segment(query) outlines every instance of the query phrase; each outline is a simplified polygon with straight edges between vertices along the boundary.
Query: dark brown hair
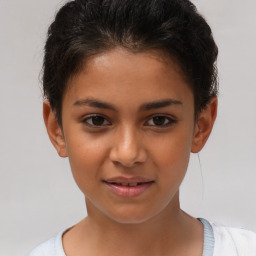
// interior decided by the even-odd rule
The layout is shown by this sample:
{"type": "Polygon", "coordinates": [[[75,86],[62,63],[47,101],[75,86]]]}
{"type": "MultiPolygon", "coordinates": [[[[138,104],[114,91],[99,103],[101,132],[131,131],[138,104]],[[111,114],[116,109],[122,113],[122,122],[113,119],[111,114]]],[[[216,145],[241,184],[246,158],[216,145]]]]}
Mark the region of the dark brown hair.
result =
{"type": "Polygon", "coordinates": [[[176,60],[190,84],[194,93],[195,109],[195,117],[207,105],[212,97],[216,96],[218,91],[216,61],[218,50],[213,38],[211,29],[205,20],[197,11],[196,7],[188,0],[75,0],[67,3],[59,10],[48,31],[48,37],[46,43],[43,70],[43,88],[45,97],[49,100],[51,107],[55,111],[59,124],[61,125],[62,98],[66,88],[68,79],[78,72],[88,57],[111,50],[119,45],[131,51],[140,52],[150,50],[160,50],[176,60]]]}

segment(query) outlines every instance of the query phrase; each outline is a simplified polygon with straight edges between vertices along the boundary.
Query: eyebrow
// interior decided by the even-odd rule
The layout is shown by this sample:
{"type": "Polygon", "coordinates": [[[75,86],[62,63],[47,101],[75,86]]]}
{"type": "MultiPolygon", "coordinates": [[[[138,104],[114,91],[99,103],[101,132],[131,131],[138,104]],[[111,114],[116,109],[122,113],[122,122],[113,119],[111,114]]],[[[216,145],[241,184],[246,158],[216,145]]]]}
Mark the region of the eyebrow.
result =
{"type": "Polygon", "coordinates": [[[141,111],[146,110],[156,109],[165,107],[173,105],[182,105],[182,102],[178,100],[172,99],[166,99],[158,101],[157,101],[146,103],[141,105],[140,108],[141,111]]]}
{"type": "Polygon", "coordinates": [[[116,111],[116,109],[113,105],[99,100],[88,98],[86,99],[81,99],[76,101],[73,105],[74,106],[81,106],[85,105],[93,107],[105,109],[109,109],[115,111],[116,111]]]}
{"type": "MultiPolygon", "coordinates": [[[[173,105],[182,105],[182,102],[178,100],[172,99],[165,99],[163,100],[155,101],[142,104],[139,109],[141,111],[156,109],[157,109],[173,105]]],[[[81,99],[76,101],[73,105],[74,106],[81,106],[85,105],[89,106],[103,109],[107,109],[115,111],[117,111],[117,110],[112,104],[108,103],[98,100],[90,98],[86,98],[88,99],[81,99]]]]}

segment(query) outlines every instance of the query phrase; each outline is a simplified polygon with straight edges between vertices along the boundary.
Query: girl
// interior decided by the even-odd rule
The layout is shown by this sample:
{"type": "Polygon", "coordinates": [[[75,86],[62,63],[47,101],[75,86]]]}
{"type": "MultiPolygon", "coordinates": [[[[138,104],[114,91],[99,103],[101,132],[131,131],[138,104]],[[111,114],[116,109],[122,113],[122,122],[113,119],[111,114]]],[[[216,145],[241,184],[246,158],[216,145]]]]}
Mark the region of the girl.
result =
{"type": "Polygon", "coordinates": [[[217,72],[215,64],[218,52],[210,28],[191,2],[183,0],[76,0],[67,3],[59,11],[48,32],[48,37],[45,47],[43,82],[45,98],[43,109],[45,123],[51,142],[61,157],[68,157],[74,178],[78,186],[85,196],[88,216],[76,225],[61,232],[55,237],[37,247],[30,255],[41,256],[128,255],[171,255],[210,256],[256,255],[256,235],[252,232],[241,229],[222,227],[201,218],[195,219],[180,209],[179,198],[179,187],[186,173],[190,152],[197,153],[203,148],[211,132],[217,113],[217,72]]]}

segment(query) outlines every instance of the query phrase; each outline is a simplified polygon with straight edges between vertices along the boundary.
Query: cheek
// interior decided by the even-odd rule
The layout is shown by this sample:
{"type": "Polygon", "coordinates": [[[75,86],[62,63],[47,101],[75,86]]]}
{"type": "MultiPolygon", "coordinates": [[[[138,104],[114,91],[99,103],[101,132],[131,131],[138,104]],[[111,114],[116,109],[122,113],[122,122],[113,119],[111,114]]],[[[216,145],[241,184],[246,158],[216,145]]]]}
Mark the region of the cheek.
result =
{"type": "Polygon", "coordinates": [[[186,128],[182,130],[181,129],[176,133],[172,133],[162,141],[155,142],[154,147],[154,153],[151,153],[155,156],[153,160],[158,167],[159,173],[159,177],[166,177],[166,183],[171,181],[176,182],[181,182],[185,174],[187,169],[190,156],[191,147],[192,139],[192,134],[188,132],[186,128]]]}
{"type": "Polygon", "coordinates": [[[100,168],[104,161],[106,156],[106,150],[103,144],[104,144],[102,140],[93,139],[88,136],[82,135],[77,134],[77,136],[67,137],[70,139],[66,143],[66,148],[67,148],[70,165],[73,175],[76,182],[80,189],[84,192],[88,187],[92,186],[92,181],[99,178],[100,172],[100,168]]]}

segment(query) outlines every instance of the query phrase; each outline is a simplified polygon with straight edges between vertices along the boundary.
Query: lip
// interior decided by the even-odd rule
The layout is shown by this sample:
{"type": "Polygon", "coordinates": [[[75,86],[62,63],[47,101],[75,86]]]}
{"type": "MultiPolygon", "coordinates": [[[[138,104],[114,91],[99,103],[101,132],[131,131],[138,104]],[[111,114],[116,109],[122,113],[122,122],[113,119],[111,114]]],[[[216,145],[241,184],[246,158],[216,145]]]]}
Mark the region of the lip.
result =
{"type": "Polygon", "coordinates": [[[104,182],[111,183],[140,183],[153,182],[153,180],[145,178],[146,177],[136,176],[132,177],[128,177],[118,176],[119,177],[114,177],[107,179],[104,180],[104,182]]]}
{"type": "Polygon", "coordinates": [[[125,198],[129,198],[136,197],[140,195],[150,188],[154,181],[143,177],[133,177],[129,178],[123,177],[115,177],[103,181],[106,185],[113,193],[117,195],[125,198]],[[141,184],[134,186],[126,186],[115,184],[116,183],[141,183],[141,184]]]}

